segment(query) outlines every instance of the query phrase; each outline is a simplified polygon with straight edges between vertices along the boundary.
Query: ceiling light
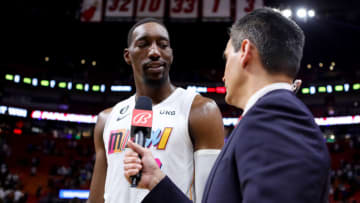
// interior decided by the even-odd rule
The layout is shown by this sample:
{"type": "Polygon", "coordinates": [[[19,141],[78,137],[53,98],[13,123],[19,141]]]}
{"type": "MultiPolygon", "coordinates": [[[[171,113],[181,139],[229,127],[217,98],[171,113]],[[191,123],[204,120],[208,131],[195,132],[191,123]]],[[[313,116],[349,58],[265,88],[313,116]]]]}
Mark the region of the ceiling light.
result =
{"type": "Polygon", "coordinates": [[[315,11],[312,9],[308,11],[308,16],[312,18],[315,17],[315,11]]]}
{"type": "Polygon", "coordinates": [[[292,16],[292,11],[290,9],[286,9],[280,12],[284,15],[284,16],[288,18],[292,16]]]}
{"type": "Polygon", "coordinates": [[[307,10],[303,8],[301,8],[297,10],[297,16],[300,18],[305,18],[307,14],[307,10]]]}

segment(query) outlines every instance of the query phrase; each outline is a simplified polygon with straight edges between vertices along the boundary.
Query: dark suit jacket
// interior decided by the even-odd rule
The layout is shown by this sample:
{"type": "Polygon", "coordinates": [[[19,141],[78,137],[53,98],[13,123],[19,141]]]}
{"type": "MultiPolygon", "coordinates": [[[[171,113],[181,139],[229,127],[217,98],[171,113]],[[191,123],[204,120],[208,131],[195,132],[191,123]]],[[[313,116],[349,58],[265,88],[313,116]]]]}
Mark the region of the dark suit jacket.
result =
{"type": "MultiPolygon", "coordinates": [[[[216,161],[207,181],[202,201],[208,203],[229,203],[234,202],[259,203],[324,203],[328,201],[330,158],[324,138],[312,115],[303,103],[291,92],[287,90],[275,90],[260,98],[246,114],[232,133],[216,161]]],[[[180,202],[191,202],[171,181],[167,176],[144,198],[143,202],[180,202]]]]}

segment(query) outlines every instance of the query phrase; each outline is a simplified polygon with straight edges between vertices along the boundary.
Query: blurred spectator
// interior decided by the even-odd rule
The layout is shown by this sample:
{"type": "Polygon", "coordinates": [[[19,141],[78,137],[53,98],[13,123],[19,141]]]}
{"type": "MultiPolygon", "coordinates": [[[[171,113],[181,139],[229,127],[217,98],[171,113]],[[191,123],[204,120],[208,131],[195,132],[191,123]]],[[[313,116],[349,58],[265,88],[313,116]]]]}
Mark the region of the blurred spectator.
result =
{"type": "MultiPolygon", "coordinates": [[[[34,139],[26,139],[29,141],[23,144],[23,151],[16,150],[11,153],[11,146],[18,141],[18,138],[11,135],[4,136],[4,130],[0,139],[0,202],[26,202],[27,194],[23,189],[21,182],[23,178],[29,178],[36,179],[40,177],[45,178],[43,185],[37,185],[31,196],[36,199],[36,202],[85,202],[78,199],[68,200],[60,200],[58,197],[59,193],[59,189],[89,189],[95,157],[94,150],[88,146],[93,144],[92,139],[81,138],[77,141],[72,134],[71,137],[68,132],[56,131],[57,136],[54,138],[54,129],[51,129],[49,133],[34,134],[34,139]],[[44,160],[53,160],[57,160],[50,163],[44,160]],[[20,168],[18,163],[25,163],[20,165],[25,167],[20,168]]],[[[354,198],[360,199],[360,134],[346,132],[343,136],[336,136],[335,142],[328,144],[332,157],[333,167],[331,173],[331,186],[330,191],[331,199],[331,203],[353,202],[354,198]]],[[[225,127],[226,138],[232,132],[233,126],[225,127]]],[[[81,132],[78,130],[73,130],[73,132],[81,132]]],[[[27,135],[14,135],[17,136],[29,136],[27,135]]]]}

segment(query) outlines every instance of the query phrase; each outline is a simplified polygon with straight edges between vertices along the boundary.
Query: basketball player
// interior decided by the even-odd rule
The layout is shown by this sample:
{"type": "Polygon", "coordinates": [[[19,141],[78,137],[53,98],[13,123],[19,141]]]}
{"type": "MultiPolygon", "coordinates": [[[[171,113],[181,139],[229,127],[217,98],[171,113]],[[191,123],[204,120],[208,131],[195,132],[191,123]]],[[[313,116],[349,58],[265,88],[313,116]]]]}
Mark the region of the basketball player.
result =
{"type": "Polygon", "coordinates": [[[202,193],[210,170],[224,142],[224,132],[221,114],[215,102],[208,98],[203,97],[193,92],[175,86],[170,82],[169,72],[173,59],[173,55],[170,43],[168,31],[162,23],[154,19],[144,19],[135,24],[128,33],[128,47],[124,51],[124,59],[132,67],[136,86],[136,94],[99,114],[94,133],[96,157],[90,192],[89,202],[101,202],[134,203],[141,202],[148,192],[147,190],[131,188],[124,176],[124,167],[123,160],[125,147],[129,137],[132,113],[138,96],[147,96],[152,99],[153,107],[153,122],[151,138],[146,141],[146,147],[151,150],[159,166],[189,198],[201,202],[202,193]]]}

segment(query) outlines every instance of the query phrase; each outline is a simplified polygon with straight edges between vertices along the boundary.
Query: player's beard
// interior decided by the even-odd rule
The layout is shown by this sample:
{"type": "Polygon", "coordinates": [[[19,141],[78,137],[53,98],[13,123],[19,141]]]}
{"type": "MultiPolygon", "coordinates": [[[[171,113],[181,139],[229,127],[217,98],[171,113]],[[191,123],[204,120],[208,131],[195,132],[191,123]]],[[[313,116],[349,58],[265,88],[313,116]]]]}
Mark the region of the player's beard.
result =
{"type": "Polygon", "coordinates": [[[151,79],[145,75],[144,74],[143,79],[145,83],[145,84],[151,87],[156,88],[160,87],[165,84],[169,76],[167,75],[169,74],[165,74],[159,79],[151,79]]]}

